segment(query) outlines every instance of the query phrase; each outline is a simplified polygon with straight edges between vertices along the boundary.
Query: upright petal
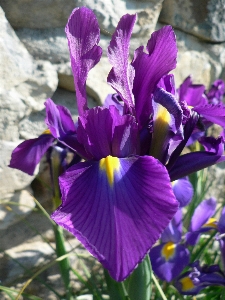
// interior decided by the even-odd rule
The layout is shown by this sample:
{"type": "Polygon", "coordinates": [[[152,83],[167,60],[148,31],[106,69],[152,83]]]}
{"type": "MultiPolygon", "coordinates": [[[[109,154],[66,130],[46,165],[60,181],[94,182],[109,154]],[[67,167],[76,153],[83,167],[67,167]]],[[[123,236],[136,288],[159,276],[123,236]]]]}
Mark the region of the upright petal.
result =
{"type": "Polygon", "coordinates": [[[60,179],[63,203],[56,212],[52,215],[52,219],[57,223],[75,235],[94,256],[108,269],[110,274],[115,280],[120,281],[125,279],[143,259],[168,224],[177,210],[177,202],[174,197],[168,175],[164,166],[152,157],[135,157],[120,159],[110,156],[102,159],[100,162],[88,162],[77,164],[66,171],[60,179]]]}
{"type": "Polygon", "coordinates": [[[56,105],[50,98],[48,99],[47,99],[45,103],[46,109],[46,117],[45,122],[52,134],[55,138],[61,138],[68,134],[76,132],[75,125],[72,118],[70,111],[65,107],[60,105],[56,105]]]}
{"type": "Polygon", "coordinates": [[[93,12],[89,8],[84,7],[74,9],[69,19],[65,29],[68,41],[72,69],[74,77],[74,82],[76,91],[77,99],[78,111],[80,115],[83,115],[84,111],[87,110],[86,81],[89,72],[99,61],[102,53],[102,49],[97,45],[99,41],[100,31],[97,19],[93,12]]]}
{"type": "Polygon", "coordinates": [[[212,217],[215,212],[216,206],[216,199],[214,198],[209,198],[209,199],[202,201],[195,210],[195,211],[191,220],[190,229],[192,232],[195,231],[199,230],[209,219],[211,217],[212,217]]]}
{"type": "Polygon", "coordinates": [[[151,107],[151,96],[157,83],[161,77],[165,75],[176,67],[177,50],[176,41],[175,35],[171,26],[166,26],[152,34],[150,39],[147,45],[148,54],[144,53],[142,48],[137,49],[132,64],[135,70],[135,76],[134,81],[133,92],[135,99],[135,106],[137,117],[141,125],[145,125],[149,116],[151,107]]]}
{"type": "Polygon", "coordinates": [[[51,134],[44,134],[39,137],[34,139],[27,140],[23,142],[13,150],[11,160],[9,166],[9,167],[18,169],[30,175],[34,175],[33,174],[37,165],[40,161],[42,157],[50,146],[52,145],[55,139],[54,138],[51,134]]]}
{"type": "Polygon", "coordinates": [[[216,200],[213,198],[209,198],[209,199],[202,201],[195,210],[191,220],[189,231],[186,235],[186,239],[187,243],[191,245],[195,245],[198,241],[199,237],[202,232],[208,231],[211,229],[216,229],[214,223],[214,219],[209,219],[214,215],[216,208],[216,200]]]}
{"type": "Polygon", "coordinates": [[[110,85],[117,91],[132,113],[134,105],[134,100],[132,92],[133,87],[134,73],[134,68],[130,64],[128,60],[129,58],[129,45],[133,27],[136,20],[136,15],[130,15],[128,14],[123,16],[119,22],[115,31],[112,37],[110,44],[108,48],[108,56],[109,60],[113,67],[110,72],[107,80],[110,85]]]}

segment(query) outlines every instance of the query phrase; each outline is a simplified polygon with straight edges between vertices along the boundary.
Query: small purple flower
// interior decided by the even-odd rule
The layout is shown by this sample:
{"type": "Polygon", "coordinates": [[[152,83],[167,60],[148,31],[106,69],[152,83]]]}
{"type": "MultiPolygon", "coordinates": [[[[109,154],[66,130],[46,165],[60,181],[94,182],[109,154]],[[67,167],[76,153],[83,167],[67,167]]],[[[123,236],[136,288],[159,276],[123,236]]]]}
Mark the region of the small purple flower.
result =
{"type": "Polygon", "coordinates": [[[182,271],[188,264],[190,255],[188,250],[185,246],[181,244],[182,228],[182,213],[180,209],[178,211],[168,226],[162,234],[161,239],[161,244],[152,248],[150,252],[150,256],[151,260],[152,268],[155,273],[159,278],[168,282],[172,281],[175,278],[180,275],[182,271]]]}
{"type": "Polygon", "coordinates": [[[205,265],[201,267],[199,264],[199,261],[197,261],[190,266],[192,266],[192,270],[187,272],[183,274],[176,280],[175,285],[179,292],[184,295],[196,295],[203,289],[209,286],[225,286],[225,275],[220,269],[218,265],[213,265],[209,266],[205,265]]]}

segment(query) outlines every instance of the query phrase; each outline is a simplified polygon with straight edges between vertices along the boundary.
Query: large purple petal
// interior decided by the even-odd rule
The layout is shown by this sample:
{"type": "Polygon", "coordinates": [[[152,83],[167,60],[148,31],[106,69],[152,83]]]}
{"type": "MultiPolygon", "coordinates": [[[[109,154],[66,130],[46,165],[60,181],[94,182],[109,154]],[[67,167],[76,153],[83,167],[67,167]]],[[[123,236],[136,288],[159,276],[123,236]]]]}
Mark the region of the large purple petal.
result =
{"type": "Polygon", "coordinates": [[[46,117],[45,122],[48,127],[55,138],[62,138],[66,135],[68,134],[75,133],[76,132],[75,125],[72,118],[70,111],[65,107],[60,105],[56,105],[50,98],[48,99],[47,99],[45,103],[46,109],[46,117]]]}
{"type": "Polygon", "coordinates": [[[169,282],[178,276],[179,276],[183,269],[188,265],[189,261],[189,251],[184,246],[179,244],[167,243],[168,244],[163,244],[152,248],[150,252],[150,257],[153,271],[160,279],[169,282]]]}
{"type": "Polygon", "coordinates": [[[168,175],[164,166],[153,158],[148,156],[120,159],[110,156],[103,159],[99,162],[87,162],[77,164],[66,171],[60,179],[60,183],[63,203],[55,213],[53,213],[52,218],[55,222],[74,234],[95,257],[108,269],[111,276],[118,281],[124,280],[142,260],[152,246],[156,241],[176,212],[178,204],[174,197],[168,175]]]}
{"type": "Polygon", "coordinates": [[[102,53],[102,49],[97,45],[99,41],[100,31],[97,19],[93,12],[89,8],[84,7],[74,9],[69,19],[65,29],[68,41],[72,69],[74,77],[74,82],[76,91],[77,99],[78,111],[80,115],[83,115],[84,111],[87,110],[86,81],[89,72],[99,61],[102,53]]]}
{"type": "Polygon", "coordinates": [[[109,60],[113,67],[110,72],[107,80],[110,85],[118,92],[123,100],[130,109],[131,113],[134,106],[134,100],[132,92],[134,76],[134,68],[130,64],[128,60],[129,58],[129,45],[133,27],[136,20],[136,15],[132,15],[126,14],[121,18],[113,35],[110,44],[108,48],[108,56],[109,60]]]}
{"type": "Polygon", "coordinates": [[[11,160],[9,166],[9,167],[18,169],[30,175],[34,175],[33,174],[37,165],[40,161],[42,157],[50,146],[52,145],[55,139],[54,138],[51,134],[44,134],[39,137],[34,139],[27,140],[23,142],[19,145],[13,150],[11,160]]]}
{"type": "Polygon", "coordinates": [[[133,92],[135,99],[135,106],[137,117],[141,125],[144,126],[146,123],[151,112],[151,96],[157,83],[161,78],[169,72],[176,67],[177,50],[176,41],[175,35],[171,26],[166,26],[152,34],[150,39],[147,45],[148,54],[144,53],[142,48],[137,49],[132,64],[135,70],[135,76],[134,81],[133,92]]]}
{"type": "Polygon", "coordinates": [[[225,127],[225,107],[223,104],[219,104],[213,105],[215,104],[206,104],[208,105],[201,106],[197,106],[192,109],[201,115],[207,120],[211,122],[219,125],[223,127],[225,127]]]}

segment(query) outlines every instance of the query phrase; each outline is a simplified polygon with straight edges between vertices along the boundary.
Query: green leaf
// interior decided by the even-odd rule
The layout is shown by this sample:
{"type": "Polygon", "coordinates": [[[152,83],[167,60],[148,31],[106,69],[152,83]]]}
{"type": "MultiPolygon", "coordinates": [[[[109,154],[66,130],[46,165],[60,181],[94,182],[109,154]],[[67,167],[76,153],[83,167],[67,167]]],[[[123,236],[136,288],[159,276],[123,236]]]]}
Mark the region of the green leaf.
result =
{"type": "Polygon", "coordinates": [[[151,296],[151,288],[152,272],[150,260],[149,255],[146,255],[146,256],[142,263],[141,262],[138,266],[130,276],[126,279],[125,284],[128,294],[130,300],[135,300],[139,299],[144,300],[149,300],[151,296]]]}
{"type": "Polygon", "coordinates": [[[110,298],[110,300],[127,300],[129,299],[124,285],[124,282],[118,282],[113,279],[112,279],[107,270],[104,269],[105,281],[106,279],[108,293],[110,298]]]}

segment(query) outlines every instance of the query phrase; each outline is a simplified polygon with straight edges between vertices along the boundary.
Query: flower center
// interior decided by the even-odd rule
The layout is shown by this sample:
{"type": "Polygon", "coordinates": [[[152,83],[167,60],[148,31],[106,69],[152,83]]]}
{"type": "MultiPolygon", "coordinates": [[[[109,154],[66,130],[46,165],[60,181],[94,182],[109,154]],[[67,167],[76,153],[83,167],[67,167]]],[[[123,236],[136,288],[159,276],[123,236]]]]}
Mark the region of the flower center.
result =
{"type": "Polygon", "coordinates": [[[176,246],[173,242],[169,242],[165,244],[162,249],[161,252],[162,255],[165,259],[167,261],[172,257],[173,257],[175,250],[176,246]]]}
{"type": "Polygon", "coordinates": [[[105,158],[102,158],[100,161],[100,169],[104,171],[105,171],[109,183],[112,187],[114,180],[114,175],[115,171],[118,171],[120,167],[120,163],[118,158],[117,157],[113,157],[109,155],[105,158]]]}

